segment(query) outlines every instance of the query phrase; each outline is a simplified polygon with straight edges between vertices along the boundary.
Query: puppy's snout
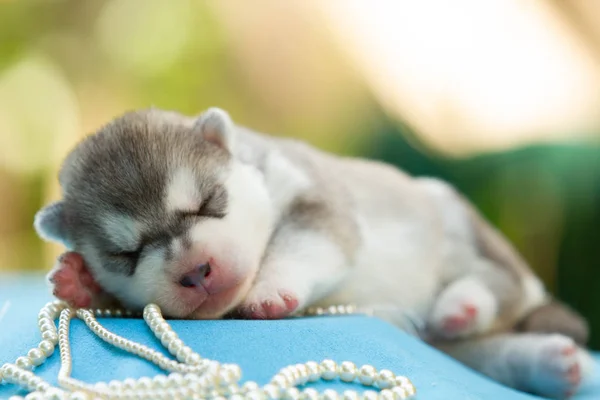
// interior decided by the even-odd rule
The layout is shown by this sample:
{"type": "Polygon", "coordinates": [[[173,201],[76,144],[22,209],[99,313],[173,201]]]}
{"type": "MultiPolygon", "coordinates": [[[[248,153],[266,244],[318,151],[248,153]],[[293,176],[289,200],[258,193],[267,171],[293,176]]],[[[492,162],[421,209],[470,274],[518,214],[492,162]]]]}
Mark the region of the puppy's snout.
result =
{"type": "Polygon", "coordinates": [[[211,272],[211,268],[209,263],[199,265],[191,271],[183,275],[179,282],[181,286],[188,288],[196,287],[201,285],[203,281],[211,272]]]}

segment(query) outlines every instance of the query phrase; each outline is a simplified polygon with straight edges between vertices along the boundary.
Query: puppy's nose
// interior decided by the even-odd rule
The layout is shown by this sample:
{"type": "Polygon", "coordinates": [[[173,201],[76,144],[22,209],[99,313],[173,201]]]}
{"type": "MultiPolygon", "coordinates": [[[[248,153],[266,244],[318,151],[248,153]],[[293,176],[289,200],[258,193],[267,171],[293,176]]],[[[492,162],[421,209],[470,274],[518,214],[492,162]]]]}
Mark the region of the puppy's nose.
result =
{"type": "Polygon", "coordinates": [[[181,286],[188,288],[192,288],[201,285],[202,281],[210,274],[211,268],[209,263],[205,263],[198,266],[192,271],[187,273],[183,275],[179,282],[181,286]]]}

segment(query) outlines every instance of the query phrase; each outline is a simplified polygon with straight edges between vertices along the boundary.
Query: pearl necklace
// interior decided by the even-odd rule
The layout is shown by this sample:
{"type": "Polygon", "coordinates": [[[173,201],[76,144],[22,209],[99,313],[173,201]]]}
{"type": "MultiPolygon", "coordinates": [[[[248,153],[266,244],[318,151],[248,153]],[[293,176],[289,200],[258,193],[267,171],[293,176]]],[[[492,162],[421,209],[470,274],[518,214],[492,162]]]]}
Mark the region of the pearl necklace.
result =
{"type": "MultiPolygon", "coordinates": [[[[176,359],[171,359],[145,345],[131,341],[107,330],[97,321],[95,317],[129,317],[138,316],[129,311],[116,309],[97,310],[69,308],[65,302],[55,301],[45,305],[38,314],[38,324],[42,339],[38,346],[16,360],[14,364],[6,363],[0,369],[0,382],[16,384],[31,392],[25,397],[13,396],[8,400],[67,399],[183,399],[244,400],[396,400],[411,398],[417,391],[409,379],[384,369],[379,371],[369,364],[358,367],[348,360],[338,364],[330,359],[319,363],[312,361],[283,368],[262,388],[257,383],[249,381],[240,386],[241,370],[237,364],[221,364],[216,361],[204,359],[183,342],[164,319],[158,306],[151,304],[145,307],[142,316],[153,333],[176,359]],[[153,378],[146,377],[90,384],[71,378],[72,360],[69,338],[70,321],[75,316],[82,320],[92,332],[109,344],[148,360],[169,373],[158,375],[153,378]],[[367,390],[360,394],[352,390],[344,391],[341,395],[329,388],[321,392],[309,387],[301,389],[297,387],[320,380],[331,381],[338,378],[343,382],[350,383],[356,381],[365,386],[378,387],[381,391],[367,390]],[[58,343],[61,364],[58,376],[59,387],[54,387],[31,371],[52,355],[58,343]],[[58,329],[54,323],[59,318],[58,329]]],[[[351,306],[334,306],[327,308],[315,308],[307,310],[302,316],[316,315],[351,314],[357,310],[351,306]]]]}

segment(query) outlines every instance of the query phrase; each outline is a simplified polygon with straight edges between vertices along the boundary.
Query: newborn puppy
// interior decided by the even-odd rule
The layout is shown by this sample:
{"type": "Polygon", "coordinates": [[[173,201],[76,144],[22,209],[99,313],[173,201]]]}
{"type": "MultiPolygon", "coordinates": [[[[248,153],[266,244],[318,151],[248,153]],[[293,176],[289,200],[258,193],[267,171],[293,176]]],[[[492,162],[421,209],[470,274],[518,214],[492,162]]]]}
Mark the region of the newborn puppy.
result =
{"type": "Polygon", "coordinates": [[[540,283],[514,249],[450,185],[431,178],[413,178],[388,165],[370,161],[336,157],[295,141],[264,136],[233,124],[226,111],[211,108],[195,119],[171,112],[152,109],[124,114],[81,142],[67,157],[59,175],[63,199],[40,210],[34,225],[42,238],[62,242],[71,252],[65,254],[50,275],[57,296],[83,308],[113,299],[128,307],[140,309],[150,302],[158,304],[167,316],[198,319],[217,318],[234,313],[251,318],[282,318],[312,305],[351,303],[374,309],[377,315],[405,329],[416,326],[417,335],[481,372],[512,387],[556,398],[571,395],[585,374],[588,356],[574,341],[584,340],[588,329],[581,323],[574,334],[571,321],[580,322],[580,318],[551,300],[540,283]],[[545,330],[553,315],[562,315],[561,322],[545,330]]]}

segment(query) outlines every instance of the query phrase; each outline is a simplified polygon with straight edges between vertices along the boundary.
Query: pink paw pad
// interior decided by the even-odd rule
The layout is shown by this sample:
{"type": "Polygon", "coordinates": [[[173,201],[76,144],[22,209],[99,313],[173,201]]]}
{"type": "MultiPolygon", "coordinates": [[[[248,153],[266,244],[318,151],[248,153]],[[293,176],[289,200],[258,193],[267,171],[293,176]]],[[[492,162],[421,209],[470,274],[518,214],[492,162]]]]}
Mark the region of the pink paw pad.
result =
{"type": "Polygon", "coordinates": [[[241,313],[253,319],[280,319],[289,316],[298,306],[298,301],[295,296],[287,292],[279,292],[277,297],[271,298],[244,306],[241,313]]]}
{"type": "Polygon", "coordinates": [[[556,339],[552,339],[544,346],[542,356],[538,365],[537,378],[535,381],[539,387],[539,391],[546,396],[557,398],[569,398],[576,392],[582,380],[583,374],[577,346],[570,340],[566,338],[560,338],[556,339]]]}
{"type": "Polygon", "coordinates": [[[49,278],[50,282],[54,285],[53,294],[58,298],[67,302],[72,306],[80,308],[87,307],[91,305],[93,295],[99,293],[101,290],[100,286],[95,282],[92,276],[87,268],[83,259],[78,253],[69,252],[62,255],[58,261],[59,264],[49,278]]]}
{"type": "Polygon", "coordinates": [[[445,332],[450,333],[458,333],[465,330],[470,327],[476,318],[478,313],[477,307],[469,303],[467,303],[462,306],[462,312],[450,315],[449,315],[442,320],[442,328],[445,332]]]}

